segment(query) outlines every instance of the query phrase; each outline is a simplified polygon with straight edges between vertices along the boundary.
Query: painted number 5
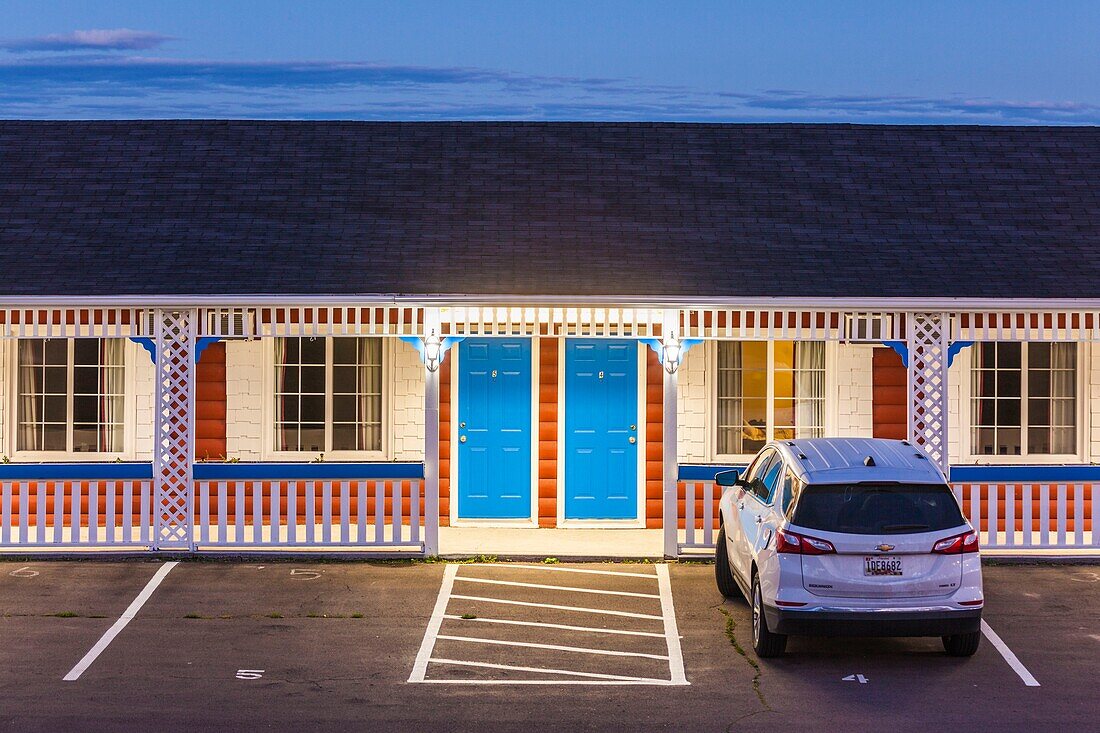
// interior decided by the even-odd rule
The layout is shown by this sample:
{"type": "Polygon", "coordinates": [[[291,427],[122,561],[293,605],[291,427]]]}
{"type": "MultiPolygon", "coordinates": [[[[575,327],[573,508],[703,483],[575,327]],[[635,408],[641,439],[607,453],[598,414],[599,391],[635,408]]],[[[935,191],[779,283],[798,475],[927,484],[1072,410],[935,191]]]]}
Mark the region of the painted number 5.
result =
{"type": "Polygon", "coordinates": [[[320,578],[321,572],[307,569],[293,569],[289,571],[291,576],[299,579],[308,580],[320,578]]]}

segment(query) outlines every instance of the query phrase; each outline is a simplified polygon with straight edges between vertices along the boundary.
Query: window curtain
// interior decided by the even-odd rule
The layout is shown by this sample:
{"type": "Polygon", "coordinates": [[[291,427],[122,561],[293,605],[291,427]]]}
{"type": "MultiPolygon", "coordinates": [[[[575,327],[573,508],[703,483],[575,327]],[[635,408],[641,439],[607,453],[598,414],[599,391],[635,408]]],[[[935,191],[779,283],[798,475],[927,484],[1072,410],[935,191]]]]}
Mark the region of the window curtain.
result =
{"type": "Polygon", "coordinates": [[[1076,345],[1071,343],[1053,343],[1051,347],[1051,423],[1052,427],[1051,452],[1055,454],[1072,454],[1076,452],[1076,405],[1075,392],[1076,370],[1076,345]]]}
{"type": "Polygon", "coordinates": [[[18,450],[37,450],[41,448],[40,423],[41,419],[39,395],[44,392],[44,370],[36,363],[41,357],[36,358],[36,351],[42,351],[38,341],[21,339],[18,343],[19,357],[19,370],[18,441],[18,450]]]}
{"type": "Polygon", "coordinates": [[[124,401],[125,389],[124,374],[124,341],[120,339],[106,339],[101,341],[102,354],[100,374],[100,450],[108,452],[121,452],[123,448],[124,401]]]}
{"type": "Polygon", "coordinates": [[[381,339],[373,338],[360,338],[357,345],[357,398],[359,402],[357,409],[359,419],[357,429],[359,433],[357,441],[359,450],[381,450],[381,339]]]}
{"type": "MultiPolygon", "coordinates": [[[[284,428],[285,416],[285,401],[289,397],[285,394],[287,371],[288,367],[286,363],[286,338],[275,338],[274,343],[275,384],[274,415],[275,442],[277,450],[284,451],[292,449],[287,443],[286,438],[286,432],[284,428]]],[[[298,449],[295,445],[293,449],[298,449]]]]}
{"type": "Polygon", "coordinates": [[[819,437],[823,435],[825,401],[824,342],[797,342],[794,349],[795,363],[795,433],[797,438],[806,438],[819,437]]]}
{"type": "Polygon", "coordinates": [[[742,359],[741,344],[736,342],[720,342],[719,347],[719,380],[718,421],[720,432],[719,454],[741,454],[743,445],[744,432],[752,428],[744,424],[743,417],[742,359]]]}

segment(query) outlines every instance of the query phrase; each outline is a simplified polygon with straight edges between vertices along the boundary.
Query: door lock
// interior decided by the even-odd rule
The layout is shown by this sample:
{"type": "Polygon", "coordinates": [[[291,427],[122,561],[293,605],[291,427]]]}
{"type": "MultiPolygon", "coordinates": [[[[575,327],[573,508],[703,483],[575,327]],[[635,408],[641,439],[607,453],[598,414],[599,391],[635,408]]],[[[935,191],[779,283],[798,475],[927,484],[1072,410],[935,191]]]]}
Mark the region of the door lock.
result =
{"type": "Polygon", "coordinates": [[[464,428],[466,427],[466,423],[465,421],[461,421],[459,425],[460,428],[464,428]]]}
{"type": "Polygon", "coordinates": [[[636,443],[636,439],[637,440],[635,436],[630,436],[629,438],[629,442],[632,444],[636,443]]]}
{"type": "Polygon", "coordinates": [[[635,424],[631,424],[633,425],[630,425],[630,430],[635,431],[636,431],[637,428],[635,424]]]}
{"type": "Polygon", "coordinates": [[[460,435],[459,441],[460,443],[464,443],[467,442],[467,437],[466,435],[462,435],[461,437],[460,435]]]}

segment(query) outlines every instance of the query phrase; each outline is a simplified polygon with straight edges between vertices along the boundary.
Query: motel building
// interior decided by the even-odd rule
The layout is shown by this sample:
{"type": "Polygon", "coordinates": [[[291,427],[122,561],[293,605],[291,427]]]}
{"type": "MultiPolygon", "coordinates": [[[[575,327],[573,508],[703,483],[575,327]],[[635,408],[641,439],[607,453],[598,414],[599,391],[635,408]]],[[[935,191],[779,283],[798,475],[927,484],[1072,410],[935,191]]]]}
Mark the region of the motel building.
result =
{"type": "Polygon", "coordinates": [[[0,122],[0,546],[4,552],[299,552],[674,557],[711,552],[717,531],[715,471],[744,465],[767,441],[826,436],[902,439],[946,473],[989,552],[1042,555],[1097,552],[1100,412],[1100,132],[1095,128],[551,123],[139,122],[7,122],[0,122]]]}

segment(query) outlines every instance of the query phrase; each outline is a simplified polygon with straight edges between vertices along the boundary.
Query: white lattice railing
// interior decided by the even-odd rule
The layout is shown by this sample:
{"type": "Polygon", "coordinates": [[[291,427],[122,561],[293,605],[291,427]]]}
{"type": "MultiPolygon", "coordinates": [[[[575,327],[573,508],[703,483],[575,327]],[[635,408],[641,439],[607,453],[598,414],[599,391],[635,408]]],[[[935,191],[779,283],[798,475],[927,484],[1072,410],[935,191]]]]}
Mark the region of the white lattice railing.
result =
{"type": "Polygon", "coordinates": [[[146,549],[152,545],[152,481],[147,480],[32,480],[6,481],[0,484],[0,548],[9,549],[103,547],[146,549]]]}
{"type": "Polygon", "coordinates": [[[254,547],[402,548],[423,549],[423,481],[410,479],[373,480],[237,480],[225,481],[203,480],[196,482],[195,541],[198,548],[254,547]]]}
{"type": "MultiPolygon", "coordinates": [[[[1082,483],[955,483],[951,485],[962,505],[964,514],[981,535],[981,548],[991,550],[1011,550],[1024,554],[1030,550],[1100,550],[1100,501],[1095,501],[1098,484],[1082,483]]],[[[714,549],[719,524],[718,505],[722,491],[711,481],[681,481],[678,505],[680,541],[678,545],[681,553],[687,554],[714,549]]]]}

